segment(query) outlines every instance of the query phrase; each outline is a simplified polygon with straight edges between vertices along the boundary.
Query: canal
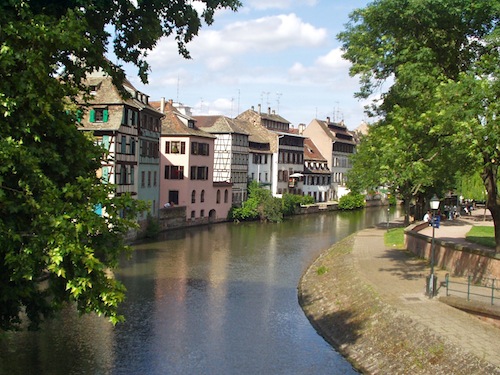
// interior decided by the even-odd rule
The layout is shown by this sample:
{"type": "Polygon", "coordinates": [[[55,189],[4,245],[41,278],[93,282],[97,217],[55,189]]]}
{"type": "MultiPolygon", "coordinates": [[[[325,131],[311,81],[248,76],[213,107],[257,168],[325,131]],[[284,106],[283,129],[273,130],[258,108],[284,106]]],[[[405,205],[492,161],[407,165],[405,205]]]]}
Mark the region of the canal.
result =
{"type": "MultiPolygon", "coordinates": [[[[354,232],[387,220],[388,208],[370,208],[354,212],[334,212],[294,217],[281,224],[246,223],[242,224],[227,223],[168,232],[157,242],[137,245],[131,257],[123,261],[116,275],[128,287],[127,299],[121,307],[127,321],[113,328],[104,318],[89,316],[80,317],[70,308],[57,319],[46,323],[41,331],[0,334],[0,374],[241,374],[355,374],[349,363],[326,343],[311,326],[298,304],[297,287],[301,275],[316,257],[331,245],[354,232]]],[[[390,211],[391,220],[398,213],[390,211]]]]}

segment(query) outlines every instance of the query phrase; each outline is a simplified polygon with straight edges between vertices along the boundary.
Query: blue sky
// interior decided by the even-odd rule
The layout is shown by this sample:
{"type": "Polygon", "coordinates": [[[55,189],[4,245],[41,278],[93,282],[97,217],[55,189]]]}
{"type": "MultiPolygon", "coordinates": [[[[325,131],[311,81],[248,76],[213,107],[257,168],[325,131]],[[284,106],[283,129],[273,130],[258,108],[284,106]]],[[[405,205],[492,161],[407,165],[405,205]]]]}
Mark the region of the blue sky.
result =
{"type": "Polygon", "coordinates": [[[296,126],[300,123],[309,124],[314,118],[339,120],[343,119],[349,129],[354,129],[363,121],[371,121],[362,111],[366,101],[361,102],[353,97],[359,87],[357,78],[351,78],[348,73],[349,63],[341,58],[340,43],[335,39],[348,20],[349,13],[368,4],[369,0],[242,0],[243,6],[237,13],[225,10],[217,13],[214,22],[210,27],[204,26],[198,36],[187,45],[193,59],[187,60],[179,57],[174,39],[162,39],[148,57],[151,68],[148,85],[143,85],[136,76],[137,70],[131,66],[126,68],[128,78],[141,91],[149,95],[152,100],[159,100],[163,97],[191,106],[195,115],[210,114],[220,114],[232,117],[254,106],[261,104],[264,111],[269,107],[296,126]]]}

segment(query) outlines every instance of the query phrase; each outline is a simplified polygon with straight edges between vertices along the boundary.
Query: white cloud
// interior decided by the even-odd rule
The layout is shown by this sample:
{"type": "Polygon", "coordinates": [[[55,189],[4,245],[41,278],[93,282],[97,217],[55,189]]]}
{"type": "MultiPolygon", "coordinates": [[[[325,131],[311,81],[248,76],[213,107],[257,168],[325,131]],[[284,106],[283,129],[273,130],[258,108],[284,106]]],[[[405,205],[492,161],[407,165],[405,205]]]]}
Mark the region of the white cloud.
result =
{"type": "Polygon", "coordinates": [[[294,63],[288,71],[290,78],[295,81],[300,81],[313,82],[323,84],[328,84],[334,81],[347,81],[352,80],[349,76],[349,69],[350,63],[342,58],[342,52],[339,47],[330,51],[325,55],[318,57],[311,66],[306,66],[299,62],[294,63]]]}
{"type": "MultiPolygon", "coordinates": [[[[310,24],[304,22],[294,14],[287,14],[260,18],[246,21],[233,23],[220,30],[201,30],[200,34],[187,46],[192,56],[192,62],[204,63],[209,69],[215,70],[224,68],[230,64],[235,57],[250,53],[276,53],[290,48],[318,46],[326,42],[327,36],[327,29],[317,28],[310,24]]],[[[187,64],[191,62],[180,57],[177,52],[177,46],[175,40],[171,37],[162,39],[154,50],[149,54],[148,59],[154,70],[172,65],[187,64]]]]}

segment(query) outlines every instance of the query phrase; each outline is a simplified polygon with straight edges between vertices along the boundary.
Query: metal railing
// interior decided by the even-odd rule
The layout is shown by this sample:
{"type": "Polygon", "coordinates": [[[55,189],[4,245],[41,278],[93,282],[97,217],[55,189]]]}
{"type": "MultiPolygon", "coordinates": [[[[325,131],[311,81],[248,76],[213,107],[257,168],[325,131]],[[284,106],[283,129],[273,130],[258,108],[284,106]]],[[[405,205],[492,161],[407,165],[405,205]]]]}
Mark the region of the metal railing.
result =
{"type": "Polygon", "coordinates": [[[485,278],[478,282],[473,282],[473,277],[469,275],[466,280],[466,282],[451,281],[448,273],[447,275],[446,273],[444,285],[446,288],[446,296],[451,296],[450,292],[461,294],[461,295],[465,294],[467,301],[472,301],[470,300],[479,301],[485,303],[495,304],[495,299],[498,303],[500,296],[500,286],[496,279],[489,278],[485,278]]]}

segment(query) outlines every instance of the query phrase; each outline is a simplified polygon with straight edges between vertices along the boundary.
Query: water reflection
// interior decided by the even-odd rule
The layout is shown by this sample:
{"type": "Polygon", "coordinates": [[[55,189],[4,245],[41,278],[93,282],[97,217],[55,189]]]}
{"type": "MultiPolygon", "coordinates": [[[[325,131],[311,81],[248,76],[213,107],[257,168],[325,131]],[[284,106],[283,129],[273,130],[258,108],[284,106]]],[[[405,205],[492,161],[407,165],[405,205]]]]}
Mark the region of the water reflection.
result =
{"type": "Polygon", "coordinates": [[[58,320],[46,324],[42,332],[8,334],[0,343],[0,374],[235,374],[345,374],[354,373],[349,364],[331,348],[312,328],[298,305],[296,287],[303,272],[322,250],[358,229],[387,220],[385,209],[369,209],[357,212],[321,214],[294,218],[282,224],[224,224],[166,233],[160,241],[137,246],[130,259],[124,260],[117,275],[128,287],[127,299],[121,308],[128,321],[113,328],[103,319],[93,316],[79,317],[69,310],[58,320]]]}

